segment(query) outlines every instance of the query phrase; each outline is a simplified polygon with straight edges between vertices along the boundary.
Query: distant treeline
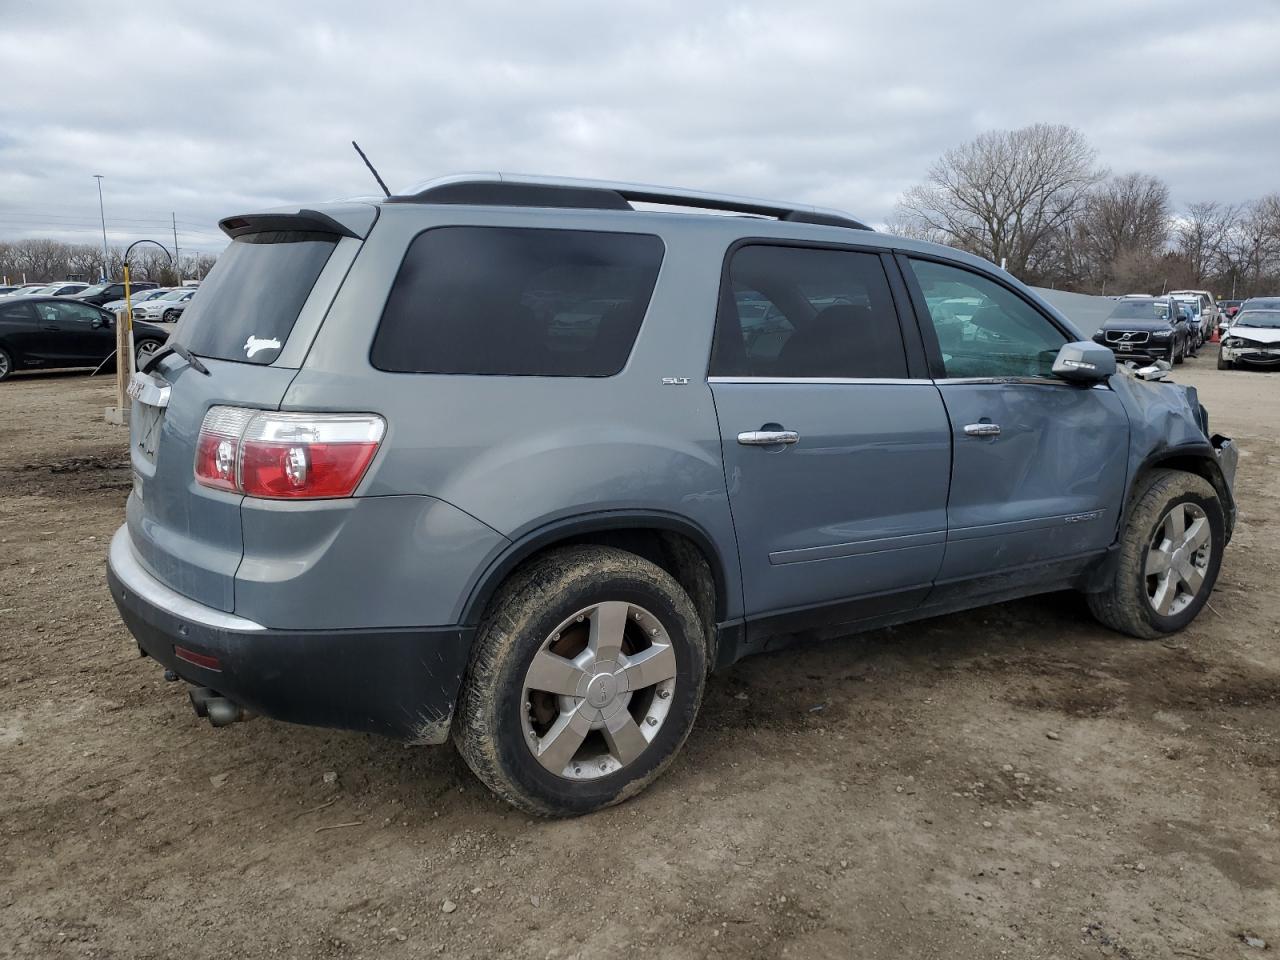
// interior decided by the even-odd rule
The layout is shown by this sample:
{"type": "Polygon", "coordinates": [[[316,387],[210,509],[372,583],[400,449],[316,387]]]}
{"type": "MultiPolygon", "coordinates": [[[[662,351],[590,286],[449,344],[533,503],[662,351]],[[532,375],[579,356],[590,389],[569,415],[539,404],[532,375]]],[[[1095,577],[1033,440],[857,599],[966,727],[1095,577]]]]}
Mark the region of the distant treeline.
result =
{"type": "MultiPolygon", "coordinates": [[[[87,244],[74,244],[48,239],[32,238],[8,242],[0,241],[0,279],[6,278],[11,283],[61,280],[70,277],[81,277],[88,281],[96,281],[103,273],[103,248],[87,244]]],[[[180,264],[172,265],[165,254],[148,244],[136,248],[130,256],[131,276],[139,280],[156,282],[162,285],[177,285],[184,279],[204,279],[216,261],[216,254],[180,252],[180,264]]],[[[105,276],[117,280],[122,278],[124,247],[109,247],[105,276]]]]}
{"type": "Polygon", "coordinates": [[[1183,210],[1172,209],[1169,187],[1158,177],[1140,171],[1116,176],[1097,165],[1097,153],[1080,132],[1066,126],[1039,124],[1017,130],[988,132],[943,154],[931,167],[924,182],[903,194],[891,231],[954,245],[999,263],[1004,260],[1010,273],[1028,283],[1094,294],[1154,293],[1181,288],[1208,289],[1221,298],[1280,294],[1280,194],[1272,193],[1248,203],[1228,204],[1208,199],[1190,204],[1183,210]]]}

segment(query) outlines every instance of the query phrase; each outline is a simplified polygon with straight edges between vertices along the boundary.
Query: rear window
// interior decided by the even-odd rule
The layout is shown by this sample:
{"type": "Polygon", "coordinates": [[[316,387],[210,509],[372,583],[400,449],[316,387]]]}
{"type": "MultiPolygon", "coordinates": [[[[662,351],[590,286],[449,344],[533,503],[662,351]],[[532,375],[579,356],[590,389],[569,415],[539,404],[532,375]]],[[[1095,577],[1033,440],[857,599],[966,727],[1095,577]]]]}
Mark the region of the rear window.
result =
{"type": "Polygon", "coordinates": [[[437,228],[422,233],[410,244],[383,312],[371,352],[372,365],[388,372],[569,377],[602,377],[617,374],[626,363],[651,298],[664,251],[660,238],[650,235],[540,229],[462,226],[437,228]]]}
{"type": "Polygon", "coordinates": [[[331,234],[296,231],[275,231],[239,236],[224,251],[183,314],[173,337],[195,354],[207,357],[265,365],[275,361],[288,338],[302,308],[339,239],[331,234]]]}

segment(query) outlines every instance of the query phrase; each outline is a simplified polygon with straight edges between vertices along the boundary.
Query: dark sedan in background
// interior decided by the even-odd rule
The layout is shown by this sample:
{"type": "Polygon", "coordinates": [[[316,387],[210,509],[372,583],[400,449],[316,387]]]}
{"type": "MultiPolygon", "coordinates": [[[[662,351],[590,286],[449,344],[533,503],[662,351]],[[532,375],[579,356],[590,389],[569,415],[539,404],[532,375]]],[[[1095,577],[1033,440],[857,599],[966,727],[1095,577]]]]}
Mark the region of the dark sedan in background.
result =
{"type": "MultiPolygon", "coordinates": [[[[123,282],[106,282],[89,287],[71,295],[76,300],[97,306],[101,306],[109,302],[124,298],[125,288],[123,282]]],[[[133,281],[130,285],[130,292],[156,288],[159,284],[148,281],[133,281]]]]}
{"type": "Polygon", "coordinates": [[[1119,360],[1164,360],[1172,364],[1179,363],[1196,348],[1184,305],[1169,297],[1128,296],[1118,301],[1113,311],[1093,337],[1094,341],[1111,348],[1119,360]]]}
{"type": "MultiPolygon", "coordinates": [[[[99,307],[68,298],[32,297],[0,300],[0,382],[23,369],[97,367],[112,357],[116,348],[115,316],[99,307]]],[[[161,347],[167,339],[170,331],[148,323],[134,322],[135,356],[140,363],[161,347]]]]}

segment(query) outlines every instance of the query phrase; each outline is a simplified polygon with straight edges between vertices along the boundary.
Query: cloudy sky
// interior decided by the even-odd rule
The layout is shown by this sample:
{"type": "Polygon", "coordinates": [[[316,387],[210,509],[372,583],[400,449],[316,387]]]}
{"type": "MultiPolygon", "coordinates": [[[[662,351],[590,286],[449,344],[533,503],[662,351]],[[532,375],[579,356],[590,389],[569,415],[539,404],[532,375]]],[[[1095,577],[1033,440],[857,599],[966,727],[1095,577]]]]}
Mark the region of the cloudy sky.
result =
{"type": "Polygon", "coordinates": [[[214,223],[222,216],[268,206],[369,193],[374,185],[348,144],[358,139],[394,190],[426,177],[463,170],[509,170],[674,184],[838,206],[878,223],[942,151],[987,129],[1057,121],[1081,128],[1113,171],[1146,170],[1167,180],[1177,205],[1202,199],[1247,200],[1280,187],[1280,1],[1082,0],[1051,4],[906,0],[846,2],[626,2],[396,3],[268,0],[195,4],[133,0],[125,4],[0,1],[0,240],[35,234],[100,243],[95,173],[104,175],[108,232],[114,242],[149,236],[170,240],[169,215],[176,212],[181,246],[214,250],[222,245],[214,223]]]}

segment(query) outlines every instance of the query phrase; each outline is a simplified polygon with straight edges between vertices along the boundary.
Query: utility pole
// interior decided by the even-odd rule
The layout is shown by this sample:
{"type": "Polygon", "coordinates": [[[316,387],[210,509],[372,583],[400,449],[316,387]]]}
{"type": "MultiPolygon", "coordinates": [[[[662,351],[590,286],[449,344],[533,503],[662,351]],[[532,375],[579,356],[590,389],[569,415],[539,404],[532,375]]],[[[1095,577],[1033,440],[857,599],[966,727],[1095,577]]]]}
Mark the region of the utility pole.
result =
{"type": "Polygon", "coordinates": [[[173,231],[175,272],[178,282],[178,286],[182,285],[182,273],[176,228],[176,213],[171,212],[171,216],[173,231]]]}
{"type": "Polygon", "coordinates": [[[105,213],[103,201],[102,186],[103,175],[93,175],[97,182],[100,201],[100,214],[102,226],[103,246],[103,253],[104,257],[100,279],[102,281],[106,281],[109,262],[109,258],[106,229],[105,224],[105,213]]]}

